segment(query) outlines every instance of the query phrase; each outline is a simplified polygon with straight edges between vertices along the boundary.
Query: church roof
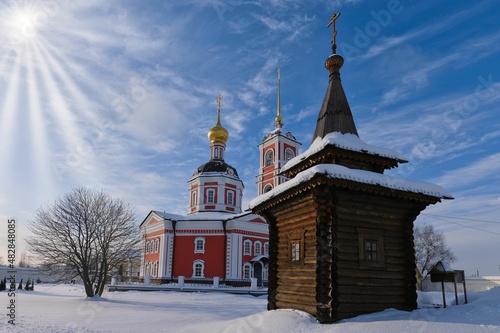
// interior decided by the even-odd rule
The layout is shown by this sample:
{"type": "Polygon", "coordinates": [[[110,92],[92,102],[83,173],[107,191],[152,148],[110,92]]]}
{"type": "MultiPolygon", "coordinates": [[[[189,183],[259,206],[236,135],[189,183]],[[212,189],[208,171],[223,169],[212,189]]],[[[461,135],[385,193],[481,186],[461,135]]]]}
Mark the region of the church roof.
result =
{"type": "Polygon", "coordinates": [[[288,131],[289,132],[284,131],[283,128],[277,128],[272,131],[266,134],[262,141],[263,142],[264,142],[276,136],[283,136],[295,141],[298,141],[292,133],[288,131]]]}
{"type": "Polygon", "coordinates": [[[337,54],[331,54],[325,63],[325,67],[330,71],[328,87],[319,113],[315,130],[313,137],[313,142],[317,137],[322,138],[327,134],[333,132],[339,132],[343,134],[349,133],[357,136],[358,134],[350,108],[348,101],[341,83],[340,74],[339,70],[343,63],[343,58],[337,54]]]}
{"type": "Polygon", "coordinates": [[[327,134],[322,138],[316,138],[309,148],[304,152],[288,161],[281,169],[280,172],[285,172],[289,170],[293,167],[324,149],[327,146],[332,146],[347,150],[375,156],[383,157],[404,163],[408,161],[403,155],[396,151],[391,149],[376,146],[368,144],[363,141],[356,135],[349,133],[343,134],[339,132],[332,132],[327,134]]]}
{"type": "Polygon", "coordinates": [[[187,215],[182,215],[174,214],[158,211],[153,210],[151,212],[160,216],[167,220],[180,221],[221,221],[237,219],[247,216],[251,215],[251,217],[260,217],[254,214],[250,211],[246,211],[241,213],[217,212],[198,212],[187,215]]]}
{"type": "Polygon", "coordinates": [[[239,179],[239,177],[236,169],[227,163],[223,160],[210,160],[210,161],[202,165],[195,170],[192,177],[202,174],[213,173],[224,174],[239,179]]]}
{"type": "Polygon", "coordinates": [[[208,140],[212,143],[220,143],[225,144],[229,138],[229,134],[227,130],[221,125],[220,118],[220,112],[222,97],[223,96],[219,95],[217,100],[218,108],[218,113],[216,125],[209,130],[207,134],[208,138],[208,140]]]}
{"type": "MultiPolygon", "coordinates": [[[[453,199],[453,196],[440,186],[434,184],[385,175],[364,170],[352,169],[336,164],[319,164],[299,173],[292,179],[279,185],[270,191],[259,196],[251,201],[249,205],[249,209],[253,209],[265,202],[318,176],[323,175],[331,179],[345,180],[353,184],[360,183],[372,186],[376,186],[398,191],[418,194],[439,199],[453,199]]],[[[344,187],[349,187],[349,183],[344,187]]]]}

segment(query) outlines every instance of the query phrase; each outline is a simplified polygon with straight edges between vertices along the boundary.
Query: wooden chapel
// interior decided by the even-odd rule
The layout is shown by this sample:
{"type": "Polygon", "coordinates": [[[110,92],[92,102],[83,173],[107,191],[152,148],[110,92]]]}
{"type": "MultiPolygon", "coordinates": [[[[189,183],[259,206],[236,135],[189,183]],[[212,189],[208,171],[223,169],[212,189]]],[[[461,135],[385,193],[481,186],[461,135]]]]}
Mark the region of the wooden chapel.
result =
{"type": "Polygon", "coordinates": [[[315,316],[320,323],[328,323],[362,314],[393,308],[410,311],[417,307],[413,223],[419,213],[429,205],[452,197],[447,191],[436,185],[384,175],[385,171],[408,161],[396,151],[367,144],[359,138],[350,108],[341,83],[339,70],[345,60],[336,53],[335,36],[335,19],[341,14],[334,14],[329,25],[333,25],[332,54],[327,58],[325,66],[329,72],[329,83],[318,117],[312,143],[309,149],[286,163],[281,170],[290,180],[250,201],[250,210],[266,218],[269,225],[270,248],[268,309],[292,308],[307,312],[315,316]]]}

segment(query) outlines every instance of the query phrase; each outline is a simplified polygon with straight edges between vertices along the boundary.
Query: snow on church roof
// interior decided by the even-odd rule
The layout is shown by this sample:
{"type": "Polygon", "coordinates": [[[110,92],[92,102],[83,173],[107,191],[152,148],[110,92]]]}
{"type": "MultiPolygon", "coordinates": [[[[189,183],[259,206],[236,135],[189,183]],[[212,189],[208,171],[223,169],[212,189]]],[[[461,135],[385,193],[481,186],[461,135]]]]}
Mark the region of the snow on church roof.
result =
{"type": "Polygon", "coordinates": [[[343,134],[339,132],[332,132],[327,134],[324,138],[316,138],[309,148],[303,153],[290,160],[281,168],[281,172],[288,170],[297,164],[325,148],[328,145],[330,145],[347,150],[365,153],[373,155],[385,157],[401,161],[402,162],[407,162],[407,159],[397,151],[391,149],[370,145],[361,140],[358,136],[350,133],[343,134]]]}
{"type": "Polygon", "coordinates": [[[234,219],[251,214],[251,212],[234,213],[222,212],[198,212],[186,215],[182,215],[174,214],[158,211],[152,211],[160,216],[161,216],[165,219],[177,221],[220,221],[225,220],[234,219]]]}
{"type": "Polygon", "coordinates": [[[331,178],[349,180],[361,183],[380,186],[396,190],[417,193],[440,198],[453,199],[452,195],[440,186],[429,183],[404,179],[402,178],[389,176],[369,171],[356,169],[352,169],[336,164],[321,164],[312,167],[299,173],[292,179],[279,185],[270,191],[255,198],[249,203],[249,210],[255,207],[287,190],[292,188],[311,179],[318,174],[324,174],[331,178]]]}

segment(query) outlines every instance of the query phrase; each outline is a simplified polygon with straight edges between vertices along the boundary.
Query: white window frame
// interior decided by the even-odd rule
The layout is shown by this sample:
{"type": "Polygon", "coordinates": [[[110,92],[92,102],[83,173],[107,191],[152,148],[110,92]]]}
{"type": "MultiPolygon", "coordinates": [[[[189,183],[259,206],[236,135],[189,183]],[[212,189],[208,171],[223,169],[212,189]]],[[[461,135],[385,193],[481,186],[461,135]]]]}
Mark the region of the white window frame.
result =
{"type": "Polygon", "coordinates": [[[250,279],[252,276],[252,265],[249,263],[245,263],[243,266],[243,278],[246,279],[250,279]],[[248,275],[246,274],[248,271],[248,275]]]}
{"type": "Polygon", "coordinates": [[[193,273],[192,277],[195,278],[204,278],[204,272],[205,264],[203,260],[196,260],[194,261],[193,262],[193,273]],[[196,273],[196,269],[199,264],[200,268],[200,275],[197,275],[196,273]]]}
{"type": "Polygon", "coordinates": [[[265,242],[267,243],[264,243],[264,255],[267,255],[268,257],[269,253],[269,242],[265,242]]]}
{"type": "Polygon", "coordinates": [[[207,203],[215,203],[215,189],[211,188],[207,190],[207,203]],[[211,199],[213,200],[210,200],[210,198],[211,196],[212,197],[211,199]]]}
{"type": "Polygon", "coordinates": [[[268,149],[265,154],[265,165],[266,167],[274,164],[274,150],[272,149],[268,149]]]}
{"type": "Polygon", "coordinates": [[[157,277],[158,275],[158,262],[156,261],[153,262],[152,276],[157,277]]]}
{"type": "Polygon", "coordinates": [[[267,184],[264,188],[263,193],[266,193],[272,190],[273,188],[274,187],[270,184],[267,184]]]}
{"type": "Polygon", "coordinates": [[[192,192],[192,196],[191,200],[192,202],[192,206],[193,206],[197,205],[197,190],[193,190],[192,192]]]}
{"type": "Polygon", "coordinates": [[[289,148],[285,149],[285,161],[287,161],[295,157],[295,154],[293,150],[289,148]],[[290,155],[290,157],[287,156],[290,155]]]}
{"type": "Polygon", "coordinates": [[[262,254],[262,243],[260,241],[256,241],[254,244],[254,256],[257,256],[262,254]]]}
{"type": "Polygon", "coordinates": [[[227,195],[227,205],[233,206],[235,205],[234,200],[235,194],[234,196],[234,191],[232,190],[228,190],[227,195]]]}
{"type": "Polygon", "coordinates": [[[196,237],[194,241],[194,253],[205,253],[205,243],[206,241],[204,237],[196,237]],[[198,249],[198,243],[201,242],[202,244],[202,248],[200,249],[198,249]]]}
{"type": "Polygon", "coordinates": [[[248,239],[247,239],[243,242],[244,254],[245,255],[251,255],[252,253],[252,241],[248,239]],[[247,247],[248,244],[248,249],[247,247]]]}

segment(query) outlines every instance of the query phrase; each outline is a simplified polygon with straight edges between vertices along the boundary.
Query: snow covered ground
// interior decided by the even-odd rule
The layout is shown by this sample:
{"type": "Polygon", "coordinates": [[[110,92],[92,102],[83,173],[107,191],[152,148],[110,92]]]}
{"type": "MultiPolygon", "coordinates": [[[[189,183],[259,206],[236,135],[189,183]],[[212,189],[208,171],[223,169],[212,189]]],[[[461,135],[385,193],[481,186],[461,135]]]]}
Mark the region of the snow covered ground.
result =
{"type": "MultiPolygon", "coordinates": [[[[442,308],[427,307],[411,312],[407,312],[390,309],[382,312],[361,316],[329,325],[319,325],[313,317],[303,312],[291,310],[266,311],[266,296],[235,295],[219,293],[145,292],[121,292],[105,293],[100,300],[86,299],[82,287],[77,285],[35,285],[35,292],[22,291],[16,292],[16,324],[15,328],[8,324],[7,309],[8,301],[7,292],[0,292],[0,303],[4,313],[0,318],[0,332],[32,332],[36,333],[71,332],[190,332],[226,332],[230,333],[257,332],[346,332],[394,333],[411,332],[465,332],[469,333],[482,332],[500,332],[500,286],[487,291],[469,294],[469,304],[442,308]]],[[[421,294],[418,302],[425,306],[441,302],[441,294],[434,292],[421,294]]],[[[454,304],[453,293],[447,294],[447,303],[454,304]]]]}

